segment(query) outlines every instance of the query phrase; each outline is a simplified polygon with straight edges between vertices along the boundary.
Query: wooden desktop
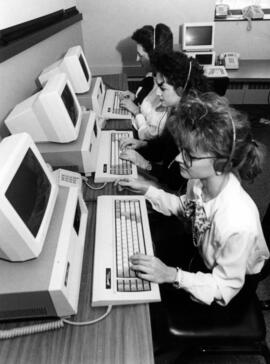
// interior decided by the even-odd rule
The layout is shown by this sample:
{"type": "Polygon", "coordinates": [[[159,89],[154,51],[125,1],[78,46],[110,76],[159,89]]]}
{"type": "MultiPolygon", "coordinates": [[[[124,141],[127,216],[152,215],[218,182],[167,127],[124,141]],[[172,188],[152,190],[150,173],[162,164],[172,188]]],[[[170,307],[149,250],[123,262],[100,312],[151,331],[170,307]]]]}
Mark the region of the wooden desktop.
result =
{"type": "MultiPolygon", "coordinates": [[[[15,363],[40,364],[127,364],[149,364],[154,363],[150,317],[148,304],[139,304],[137,305],[115,306],[107,317],[101,321],[92,325],[78,327],[65,324],[63,328],[50,331],[1,341],[0,350],[0,363],[11,364],[15,363]]],[[[74,317],[74,321],[86,321],[93,320],[104,314],[106,307],[91,307],[92,269],[95,232],[96,208],[96,199],[98,195],[119,193],[112,183],[108,183],[103,190],[94,190],[84,187],[84,197],[89,211],[80,292],[78,314],[74,317]]],[[[28,322],[1,323],[0,330],[4,330],[38,323],[32,321],[28,322]]],[[[111,82],[111,87],[117,88],[124,85],[119,85],[119,76],[103,78],[111,82]]],[[[111,127],[121,122],[111,122],[111,127]]],[[[120,194],[128,194],[127,191],[120,194]]]]}

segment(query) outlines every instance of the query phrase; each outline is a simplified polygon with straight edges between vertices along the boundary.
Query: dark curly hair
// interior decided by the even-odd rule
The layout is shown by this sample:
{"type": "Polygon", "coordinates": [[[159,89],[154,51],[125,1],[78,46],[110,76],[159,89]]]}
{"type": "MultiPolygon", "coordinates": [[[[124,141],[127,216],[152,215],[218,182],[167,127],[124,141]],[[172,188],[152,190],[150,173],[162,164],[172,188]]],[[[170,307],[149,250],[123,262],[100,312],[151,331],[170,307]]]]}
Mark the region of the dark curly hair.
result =
{"type": "Polygon", "coordinates": [[[176,89],[180,87],[185,88],[185,94],[191,89],[195,89],[201,92],[209,91],[209,87],[207,79],[204,75],[203,68],[196,60],[192,58],[188,58],[186,54],[178,51],[174,51],[167,53],[156,51],[151,55],[150,60],[151,64],[155,73],[160,73],[166,78],[167,82],[171,85],[176,89]]]}
{"type": "Polygon", "coordinates": [[[154,27],[150,25],[146,25],[138,29],[132,34],[131,38],[137,43],[141,45],[146,52],[150,55],[154,48],[160,51],[167,52],[172,51],[173,47],[173,36],[172,32],[168,26],[162,23],[159,23],[154,27]]]}
{"type": "Polygon", "coordinates": [[[220,159],[225,159],[226,168],[226,172],[232,171],[243,179],[252,180],[261,172],[260,161],[261,157],[257,143],[252,139],[250,124],[245,114],[229,106],[228,100],[224,97],[221,97],[214,93],[210,92],[199,94],[195,91],[191,91],[187,96],[181,99],[176,113],[170,118],[169,125],[171,132],[174,137],[177,144],[192,154],[198,148],[213,155],[220,159]]]}

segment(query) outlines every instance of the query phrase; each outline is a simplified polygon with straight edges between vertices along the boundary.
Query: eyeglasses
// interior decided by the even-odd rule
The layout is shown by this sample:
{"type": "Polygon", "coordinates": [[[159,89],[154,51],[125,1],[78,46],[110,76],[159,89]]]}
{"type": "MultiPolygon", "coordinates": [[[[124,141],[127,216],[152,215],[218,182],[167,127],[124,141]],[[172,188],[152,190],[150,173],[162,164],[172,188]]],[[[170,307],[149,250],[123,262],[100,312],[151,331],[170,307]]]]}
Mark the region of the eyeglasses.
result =
{"type": "Polygon", "coordinates": [[[216,156],[212,156],[198,157],[190,155],[185,149],[181,148],[180,149],[180,154],[182,154],[182,156],[183,162],[186,168],[190,168],[192,165],[193,160],[199,160],[210,159],[214,159],[218,158],[216,156]]]}

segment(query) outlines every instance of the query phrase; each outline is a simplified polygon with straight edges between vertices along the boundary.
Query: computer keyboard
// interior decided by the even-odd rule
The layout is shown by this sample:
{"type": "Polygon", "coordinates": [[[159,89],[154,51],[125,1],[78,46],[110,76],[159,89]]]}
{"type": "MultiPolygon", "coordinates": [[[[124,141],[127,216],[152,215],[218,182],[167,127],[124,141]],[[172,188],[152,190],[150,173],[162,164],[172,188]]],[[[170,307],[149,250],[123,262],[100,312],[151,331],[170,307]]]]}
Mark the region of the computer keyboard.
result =
{"type": "MultiPolygon", "coordinates": [[[[127,109],[120,107],[121,93],[120,91],[115,91],[114,94],[112,110],[113,113],[118,114],[124,115],[128,115],[130,114],[127,109]]],[[[109,113],[111,110],[110,106],[107,110],[109,113]]]]}
{"type": "Polygon", "coordinates": [[[118,291],[133,291],[150,290],[150,282],[136,278],[135,272],[130,269],[129,258],[132,255],[137,252],[146,254],[145,240],[142,222],[140,203],[139,200],[114,200],[115,218],[115,226],[116,258],[117,278],[116,282],[118,291]]]}
{"type": "Polygon", "coordinates": [[[125,139],[129,137],[129,133],[125,132],[118,132],[116,131],[111,133],[111,153],[110,170],[110,174],[126,175],[130,175],[132,172],[132,164],[130,161],[124,160],[119,157],[120,153],[121,153],[120,144],[121,139],[125,139]]]}
{"type": "Polygon", "coordinates": [[[131,114],[127,109],[120,107],[121,91],[119,90],[107,89],[105,94],[102,111],[102,116],[107,119],[130,119],[132,118],[131,114]]]}
{"type": "Polygon", "coordinates": [[[205,76],[212,78],[223,77],[228,77],[228,74],[224,66],[218,66],[206,65],[208,66],[204,66],[204,72],[205,76]]]}
{"type": "Polygon", "coordinates": [[[96,234],[93,273],[92,305],[96,306],[129,304],[160,301],[159,285],[139,278],[130,267],[129,257],[138,251],[145,254],[153,255],[153,249],[145,200],[144,196],[126,196],[99,196],[97,200],[96,234]]]}
{"type": "Polygon", "coordinates": [[[133,138],[133,132],[131,131],[102,130],[100,134],[99,145],[95,175],[94,181],[97,183],[112,182],[121,177],[126,176],[137,178],[137,168],[135,164],[129,161],[123,160],[119,157],[121,152],[120,147],[120,139],[133,138]]]}

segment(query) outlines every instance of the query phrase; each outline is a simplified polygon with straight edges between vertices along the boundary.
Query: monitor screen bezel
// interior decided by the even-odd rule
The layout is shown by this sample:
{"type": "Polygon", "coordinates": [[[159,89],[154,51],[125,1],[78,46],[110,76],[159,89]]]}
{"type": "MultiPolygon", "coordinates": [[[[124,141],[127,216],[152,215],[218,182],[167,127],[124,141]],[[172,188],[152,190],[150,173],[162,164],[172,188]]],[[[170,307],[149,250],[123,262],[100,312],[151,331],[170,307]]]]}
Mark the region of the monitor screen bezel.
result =
{"type": "Polygon", "coordinates": [[[214,46],[215,22],[194,22],[192,23],[184,23],[182,27],[182,50],[185,51],[202,51],[213,50],[214,46]],[[211,43],[210,43],[206,45],[188,45],[186,44],[187,28],[192,27],[204,27],[202,26],[209,27],[209,25],[212,29],[212,32],[211,43]]]}
{"type": "Polygon", "coordinates": [[[23,261],[35,258],[41,253],[44,244],[57,197],[58,193],[58,186],[52,174],[47,165],[29,134],[25,133],[20,133],[9,136],[3,139],[0,146],[1,152],[8,157],[3,161],[2,168],[0,172],[0,220],[5,222],[2,227],[0,234],[1,240],[0,244],[1,248],[1,254],[3,258],[12,261],[23,261]],[[44,215],[36,236],[35,237],[16,211],[6,196],[6,192],[9,186],[29,149],[31,150],[36,158],[50,183],[51,187],[50,195],[44,215]],[[5,249],[3,249],[3,244],[6,244],[5,249]],[[10,151],[11,156],[6,155],[10,151]],[[9,244],[12,240],[13,244],[9,244]],[[2,255],[7,255],[6,257],[2,255]]]}

